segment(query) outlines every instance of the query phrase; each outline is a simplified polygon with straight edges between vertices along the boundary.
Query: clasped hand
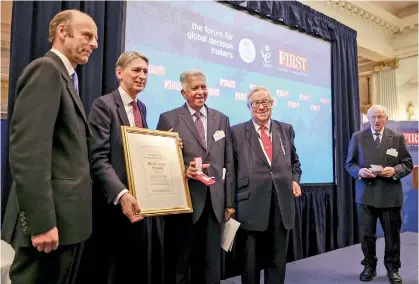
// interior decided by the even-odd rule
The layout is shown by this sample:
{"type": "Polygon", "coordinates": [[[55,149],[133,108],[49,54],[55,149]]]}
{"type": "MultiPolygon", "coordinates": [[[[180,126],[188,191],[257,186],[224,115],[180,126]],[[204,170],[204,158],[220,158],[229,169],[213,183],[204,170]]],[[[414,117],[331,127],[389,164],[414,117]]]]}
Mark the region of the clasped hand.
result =
{"type": "Polygon", "coordinates": [[[359,171],[358,175],[363,178],[374,178],[378,175],[379,176],[390,178],[388,177],[393,177],[396,173],[395,169],[392,167],[385,167],[382,171],[377,174],[374,174],[371,169],[367,168],[361,168],[359,171]]]}
{"type": "Polygon", "coordinates": [[[34,247],[40,252],[50,253],[52,251],[57,249],[59,244],[59,238],[57,226],[52,228],[46,232],[40,234],[34,235],[31,238],[33,247],[34,247]]]}
{"type": "Polygon", "coordinates": [[[141,210],[138,202],[130,193],[127,193],[123,194],[120,200],[121,205],[123,213],[131,222],[132,223],[138,222],[144,219],[144,217],[141,213],[141,210]]]}

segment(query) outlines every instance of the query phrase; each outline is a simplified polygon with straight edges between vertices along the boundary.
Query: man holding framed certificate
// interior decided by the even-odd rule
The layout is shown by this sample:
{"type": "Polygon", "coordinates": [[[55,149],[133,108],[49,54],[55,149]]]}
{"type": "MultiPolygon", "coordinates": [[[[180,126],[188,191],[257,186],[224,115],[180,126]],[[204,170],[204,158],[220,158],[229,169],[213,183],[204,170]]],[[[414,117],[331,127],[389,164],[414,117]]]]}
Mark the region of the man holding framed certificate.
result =
{"type": "Polygon", "coordinates": [[[205,76],[200,70],[184,71],[180,77],[182,88],[181,93],[187,102],[182,106],[161,115],[156,129],[166,131],[171,129],[179,134],[183,142],[183,158],[185,165],[189,189],[192,201],[193,213],[165,216],[165,283],[188,283],[189,268],[191,268],[191,283],[220,283],[221,223],[232,217],[234,213],[235,201],[235,183],[234,164],[229,119],[224,114],[205,105],[208,94],[205,76]],[[202,169],[197,169],[196,162],[202,162],[202,169]]]}
{"type": "Polygon", "coordinates": [[[155,264],[152,268],[148,253],[151,249],[150,244],[153,250],[162,250],[163,237],[159,240],[158,235],[151,237],[153,233],[163,226],[161,217],[147,217],[144,221],[141,213],[139,201],[130,193],[126,167],[121,126],[134,127],[143,129],[147,128],[146,113],[146,106],[136,96],[145,89],[148,76],[148,59],[143,54],[133,51],[123,52],[116,64],[116,72],[120,85],[118,89],[109,94],[97,98],[93,103],[88,121],[92,134],[92,168],[94,195],[94,215],[93,250],[94,264],[98,270],[95,274],[98,283],[128,283],[135,279],[147,283],[163,283],[161,267],[158,263],[159,259],[152,259],[155,264]]]}

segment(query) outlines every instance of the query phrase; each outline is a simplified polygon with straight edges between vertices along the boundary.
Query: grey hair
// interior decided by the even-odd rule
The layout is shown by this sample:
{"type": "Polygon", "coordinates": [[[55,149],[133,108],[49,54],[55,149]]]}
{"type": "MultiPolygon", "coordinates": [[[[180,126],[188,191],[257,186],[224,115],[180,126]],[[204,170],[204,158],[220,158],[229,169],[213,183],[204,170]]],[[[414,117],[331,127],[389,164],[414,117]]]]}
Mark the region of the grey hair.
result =
{"type": "Polygon", "coordinates": [[[386,117],[387,117],[387,111],[386,107],[385,107],[381,105],[372,105],[368,110],[367,112],[367,116],[369,116],[370,112],[374,110],[377,110],[383,112],[386,117]]]}
{"type": "Polygon", "coordinates": [[[143,59],[147,64],[148,66],[149,61],[147,57],[141,53],[136,51],[129,51],[122,53],[119,57],[116,64],[116,68],[119,68],[124,69],[133,61],[139,58],[143,59]]]}
{"type": "Polygon", "coordinates": [[[247,104],[250,105],[250,101],[252,96],[257,92],[262,91],[266,91],[269,95],[271,100],[273,101],[274,99],[273,97],[267,88],[260,86],[255,86],[257,87],[253,87],[249,92],[247,96],[247,104]]]}
{"type": "Polygon", "coordinates": [[[180,76],[180,81],[182,86],[182,90],[186,90],[188,78],[191,76],[200,76],[204,77],[205,82],[206,81],[206,77],[204,73],[202,71],[198,70],[188,70],[183,72],[182,72],[180,76]]]}

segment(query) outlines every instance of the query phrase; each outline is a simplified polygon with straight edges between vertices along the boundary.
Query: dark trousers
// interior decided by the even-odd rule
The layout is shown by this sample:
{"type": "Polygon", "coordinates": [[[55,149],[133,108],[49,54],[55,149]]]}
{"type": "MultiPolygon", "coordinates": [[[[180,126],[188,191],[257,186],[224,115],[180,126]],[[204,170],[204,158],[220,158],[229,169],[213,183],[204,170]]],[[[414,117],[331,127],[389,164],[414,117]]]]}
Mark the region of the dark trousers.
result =
{"type": "Polygon", "coordinates": [[[13,284],[71,284],[75,283],[84,243],[79,243],[79,244],[59,246],[58,249],[49,253],[39,252],[35,247],[15,247],[15,254],[13,262],[10,269],[10,278],[13,284]]]}
{"type": "Polygon", "coordinates": [[[163,284],[164,253],[163,248],[164,243],[163,234],[164,225],[162,216],[145,217],[142,221],[133,224],[129,220],[122,212],[121,205],[108,204],[102,192],[94,190],[93,201],[93,231],[90,239],[86,241],[82,263],[80,266],[77,284],[121,284],[130,283],[153,284],[163,284]]]}
{"type": "Polygon", "coordinates": [[[195,284],[209,284],[220,283],[221,271],[220,273],[221,243],[221,228],[213,211],[209,192],[208,191],[204,209],[198,221],[194,225],[192,222],[192,214],[169,215],[165,217],[165,284],[182,284],[186,283],[195,284]]]}
{"type": "Polygon", "coordinates": [[[114,207],[113,218],[115,222],[111,232],[109,233],[110,241],[107,246],[103,247],[106,251],[108,255],[108,281],[103,283],[118,284],[132,283],[136,281],[143,284],[163,284],[163,244],[164,241],[162,232],[163,228],[163,218],[158,216],[148,217],[141,221],[136,223],[131,223],[127,217],[122,212],[120,205],[114,207]]]}
{"type": "Polygon", "coordinates": [[[361,245],[364,256],[361,264],[367,267],[376,268],[377,263],[376,250],[376,233],[377,219],[379,219],[384,232],[385,242],[385,248],[384,265],[388,271],[397,271],[401,267],[400,258],[400,231],[402,222],[401,219],[401,207],[383,208],[377,208],[370,206],[358,204],[358,214],[361,238],[361,245]]]}
{"type": "Polygon", "coordinates": [[[244,272],[241,277],[242,284],[260,284],[260,270],[264,269],[264,284],[284,283],[286,267],[287,250],[288,244],[289,231],[284,228],[277,199],[276,189],[272,189],[272,194],[268,229],[262,232],[250,231],[239,229],[238,235],[240,241],[244,247],[244,251],[243,264],[244,272]]]}

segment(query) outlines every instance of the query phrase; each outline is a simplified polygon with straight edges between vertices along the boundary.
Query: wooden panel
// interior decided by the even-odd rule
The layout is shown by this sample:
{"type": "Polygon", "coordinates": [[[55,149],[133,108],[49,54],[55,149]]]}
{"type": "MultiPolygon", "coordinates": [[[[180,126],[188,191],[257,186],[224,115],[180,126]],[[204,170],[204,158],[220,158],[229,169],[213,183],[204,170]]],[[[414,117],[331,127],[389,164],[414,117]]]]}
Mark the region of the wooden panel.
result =
{"type": "Polygon", "coordinates": [[[361,113],[366,113],[368,109],[371,105],[372,104],[371,99],[371,76],[362,76],[364,77],[359,77],[359,91],[360,109],[361,113]]]}
{"type": "Polygon", "coordinates": [[[11,27],[12,5],[12,1],[1,1],[1,69],[0,67],[1,75],[1,117],[4,118],[7,114],[8,93],[9,83],[9,78],[10,56],[10,45],[11,27]]]}

